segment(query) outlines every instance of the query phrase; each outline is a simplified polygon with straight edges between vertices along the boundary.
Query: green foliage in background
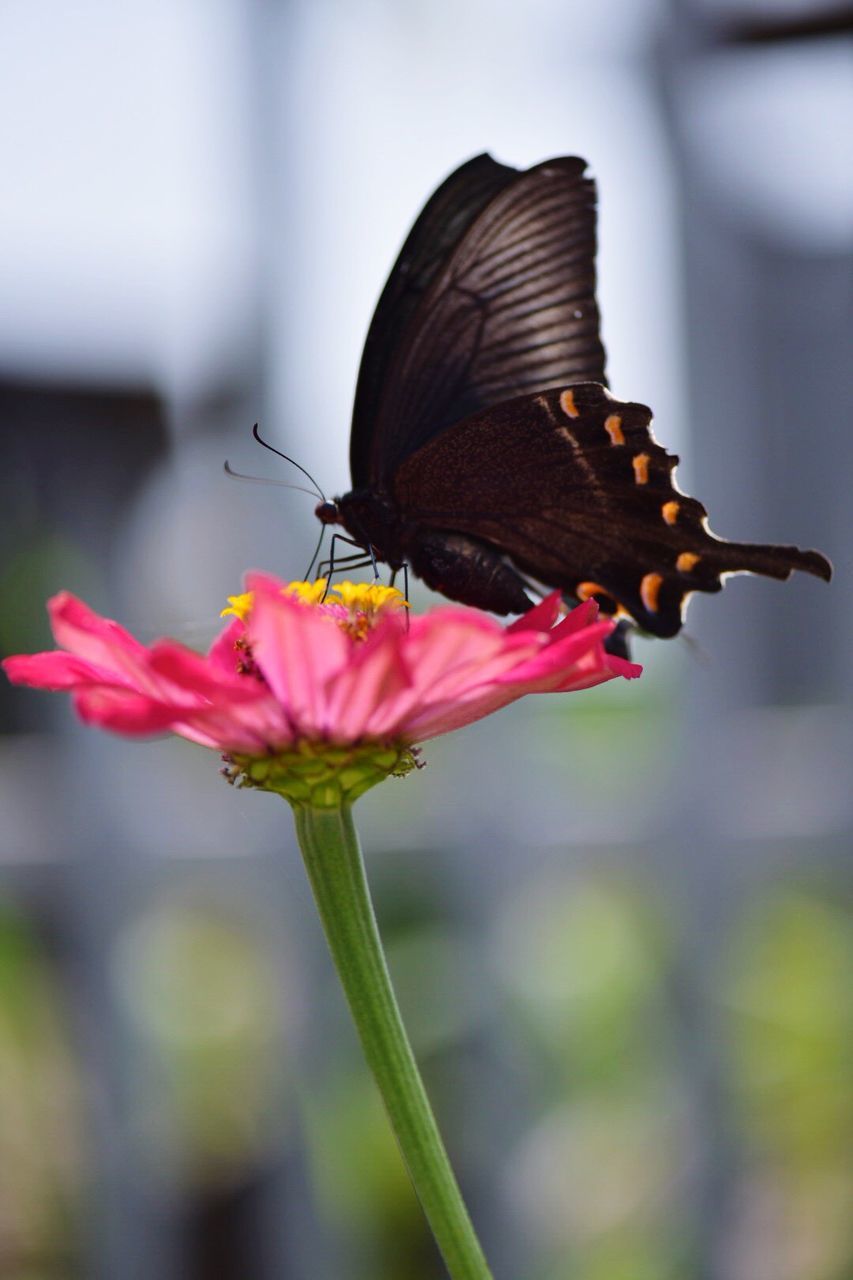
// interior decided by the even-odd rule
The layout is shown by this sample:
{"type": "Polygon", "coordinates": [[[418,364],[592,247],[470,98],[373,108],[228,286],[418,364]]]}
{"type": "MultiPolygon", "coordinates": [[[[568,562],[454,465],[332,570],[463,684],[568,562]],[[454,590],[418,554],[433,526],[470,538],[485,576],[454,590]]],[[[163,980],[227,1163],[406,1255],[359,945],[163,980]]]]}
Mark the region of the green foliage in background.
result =
{"type": "MultiPolygon", "coordinates": [[[[446,916],[439,895],[388,896],[389,954],[425,1073],[464,1165],[477,1144],[479,1101],[457,1070],[484,1019],[483,1001],[502,996],[519,1107],[505,1159],[490,1175],[490,1195],[513,1208],[535,1280],[681,1280],[696,1269],[695,1234],[702,1208],[692,1200],[699,1125],[672,987],[678,972],[677,917],[661,886],[625,871],[533,874],[500,905],[493,924],[491,977],[475,970],[478,953],[446,916]]],[[[273,1150],[299,1133],[307,1148],[317,1215],[336,1239],[349,1241],[347,1280],[435,1280],[437,1259],[339,997],[327,993],[313,1013],[320,1042],[334,1046],[305,1083],[288,1072],[287,1030],[294,993],[251,922],[195,896],[153,905],[130,925],[113,956],[116,990],[140,1054],[148,1056],[158,1088],[134,1103],[140,1153],[150,1176],[180,1196],[249,1180],[273,1150]]],[[[706,974],[708,999],[716,1010],[733,1152],[731,1232],[721,1246],[732,1275],[765,1280],[846,1280],[853,1264],[848,1211],[853,1198],[853,1110],[848,1065],[853,1055],[853,944],[848,915],[832,886],[778,880],[754,887],[718,948],[719,968],[706,974]]],[[[0,920],[0,1273],[14,1280],[75,1276],[88,1178],[79,1080],[86,1063],[68,1035],[60,971],[20,914],[6,908],[0,920]]]]}
{"type": "Polygon", "coordinates": [[[7,1280],[78,1275],[77,1251],[87,1193],[87,1171],[79,1072],[71,1044],[63,991],[55,965],[47,959],[41,941],[31,930],[24,916],[0,901],[0,1274],[7,1280]]]}

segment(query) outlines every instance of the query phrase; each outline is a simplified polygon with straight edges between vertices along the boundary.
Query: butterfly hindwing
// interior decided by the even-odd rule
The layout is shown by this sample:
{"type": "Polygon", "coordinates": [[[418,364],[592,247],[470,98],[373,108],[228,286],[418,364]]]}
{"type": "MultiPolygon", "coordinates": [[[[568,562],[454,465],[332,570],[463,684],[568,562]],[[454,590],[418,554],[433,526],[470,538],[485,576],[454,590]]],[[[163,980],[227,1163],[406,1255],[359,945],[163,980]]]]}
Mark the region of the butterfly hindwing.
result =
{"type": "Polygon", "coordinates": [[[354,407],[351,458],[355,485],[386,483],[404,459],[457,420],[525,392],[589,380],[604,383],[604,353],[599,336],[599,315],[595,299],[596,193],[583,161],[572,157],[550,160],[527,171],[513,170],[480,156],[448,179],[419,216],[387,284],[369,331],[354,407]]]}
{"type": "Polygon", "coordinates": [[[404,520],[410,525],[471,535],[502,552],[523,573],[578,600],[594,596],[605,610],[628,613],[642,629],[659,636],[672,636],[681,628],[683,603],[692,591],[720,591],[722,575],[746,571],[784,579],[796,568],[829,579],[831,566],[819,552],[719,540],[706,528],[704,506],[676,489],[672,475],[678,460],[656,442],[651,432],[651,411],[643,405],[618,401],[600,384],[586,383],[522,396],[474,414],[445,430],[400,464],[391,494],[404,520]]]}

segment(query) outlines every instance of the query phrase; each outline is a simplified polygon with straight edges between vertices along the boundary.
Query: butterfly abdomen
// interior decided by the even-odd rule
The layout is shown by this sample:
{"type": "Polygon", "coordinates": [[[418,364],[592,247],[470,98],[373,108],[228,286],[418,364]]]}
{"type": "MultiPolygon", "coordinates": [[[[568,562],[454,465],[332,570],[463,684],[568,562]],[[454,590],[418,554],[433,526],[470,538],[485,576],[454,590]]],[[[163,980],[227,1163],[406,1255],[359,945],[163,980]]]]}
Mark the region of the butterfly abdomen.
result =
{"type": "Polygon", "coordinates": [[[533,602],[527,595],[523,580],[497,549],[480,540],[459,533],[424,530],[410,542],[409,556],[412,569],[428,586],[450,598],[503,615],[527,612],[533,602]]]}

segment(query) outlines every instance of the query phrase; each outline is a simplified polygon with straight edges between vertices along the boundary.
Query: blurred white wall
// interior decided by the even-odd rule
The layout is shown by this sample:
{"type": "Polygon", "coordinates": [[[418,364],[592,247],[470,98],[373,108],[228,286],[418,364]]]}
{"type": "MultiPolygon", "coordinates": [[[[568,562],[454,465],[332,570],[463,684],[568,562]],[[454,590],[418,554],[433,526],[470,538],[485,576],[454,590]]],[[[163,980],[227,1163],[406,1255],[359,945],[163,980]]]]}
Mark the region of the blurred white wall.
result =
{"type": "Polygon", "coordinates": [[[62,5],[48,0],[7,0],[0,9],[0,170],[6,175],[0,194],[0,370],[84,380],[153,382],[171,396],[185,398],[240,358],[250,329],[255,249],[254,190],[248,134],[247,10],[241,0],[125,0],[117,5],[91,0],[62,5]]]}
{"type": "Polygon", "coordinates": [[[352,6],[342,0],[296,0],[283,20],[291,73],[281,78],[279,109],[285,135],[278,196],[285,236],[285,286],[272,302],[290,355],[276,372],[283,424],[300,435],[301,458],[338,492],[347,484],[347,444],[351,399],[364,335],[376,299],[407,230],[431,190],[461,161],[486,150],[503,162],[524,167],[552,155],[579,154],[588,159],[600,186],[600,297],[611,381],[617,394],[654,404],[669,441],[677,440],[683,409],[678,373],[680,355],[673,196],[660,119],[643,59],[656,30],[659,4],[629,0],[596,5],[545,0],[524,4],[428,0],[402,5],[386,0],[352,6]]]}

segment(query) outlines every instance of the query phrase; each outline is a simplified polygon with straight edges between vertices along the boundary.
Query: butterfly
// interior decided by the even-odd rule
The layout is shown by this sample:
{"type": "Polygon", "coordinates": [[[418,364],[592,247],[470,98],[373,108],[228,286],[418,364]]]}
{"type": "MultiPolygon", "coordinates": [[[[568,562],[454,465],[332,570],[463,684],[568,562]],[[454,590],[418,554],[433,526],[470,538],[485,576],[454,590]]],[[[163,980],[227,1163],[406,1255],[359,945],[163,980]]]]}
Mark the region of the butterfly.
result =
{"type": "Polygon", "coordinates": [[[354,401],[351,441],[352,491],[316,507],[321,523],[342,526],[354,545],[397,570],[406,565],[428,585],[451,599],[500,614],[526,612],[536,587],[559,588],[568,604],[594,598],[604,612],[619,615],[653,636],[672,637],[682,626],[685,603],[693,591],[718,592],[727,574],[750,572],[784,580],[797,568],[829,581],[832,565],[819,551],[721,540],[708,530],[704,505],[678,490],[672,477],[677,461],[653,437],[649,407],[615,399],[608,390],[596,295],[596,187],[580,157],[560,157],[519,171],[482,154],[462,165],[435,191],[414,223],[382,292],[367,334],[354,401]]]}

